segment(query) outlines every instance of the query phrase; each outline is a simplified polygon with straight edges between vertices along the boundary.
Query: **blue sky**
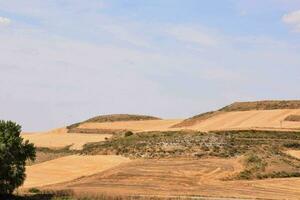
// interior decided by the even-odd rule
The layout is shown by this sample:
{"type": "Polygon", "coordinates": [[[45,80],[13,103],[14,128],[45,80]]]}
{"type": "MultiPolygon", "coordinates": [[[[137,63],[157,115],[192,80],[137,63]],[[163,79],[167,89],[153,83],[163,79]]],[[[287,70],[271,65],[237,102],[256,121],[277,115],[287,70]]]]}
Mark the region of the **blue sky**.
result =
{"type": "Polygon", "coordinates": [[[268,99],[300,99],[300,91],[298,87],[300,79],[300,1],[296,0],[183,0],[45,0],[0,0],[0,98],[1,109],[0,118],[13,120],[22,124],[25,131],[46,130],[82,120],[96,115],[114,113],[129,113],[146,114],[170,118],[182,118],[221,107],[232,102],[268,99]]]}

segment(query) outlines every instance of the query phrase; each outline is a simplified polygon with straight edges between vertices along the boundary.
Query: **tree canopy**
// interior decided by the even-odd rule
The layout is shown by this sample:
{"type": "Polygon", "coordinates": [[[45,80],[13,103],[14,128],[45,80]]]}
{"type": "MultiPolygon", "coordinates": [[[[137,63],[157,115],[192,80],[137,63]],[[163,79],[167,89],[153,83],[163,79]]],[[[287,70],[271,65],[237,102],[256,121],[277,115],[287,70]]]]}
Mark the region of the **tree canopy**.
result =
{"type": "Polygon", "coordinates": [[[22,185],[26,177],[25,173],[25,169],[26,161],[35,159],[35,149],[34,145],[27,140],[25,142],[20,135],[21,131],[21,126],[11,121],[6,121],[0,120],[0,194],[10,194],[17,188],[22,185]]]}

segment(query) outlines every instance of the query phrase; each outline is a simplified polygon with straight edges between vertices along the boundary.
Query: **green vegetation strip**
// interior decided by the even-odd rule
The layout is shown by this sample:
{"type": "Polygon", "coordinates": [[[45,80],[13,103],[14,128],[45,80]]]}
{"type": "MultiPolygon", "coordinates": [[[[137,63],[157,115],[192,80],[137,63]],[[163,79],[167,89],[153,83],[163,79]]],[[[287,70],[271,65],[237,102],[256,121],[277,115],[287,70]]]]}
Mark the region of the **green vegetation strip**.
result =
{"type": "Polygon", "coordinates": [[[134,158],[145,158],[149,159],[158,158],[185,157],[201,158],[206,157],[217,157],[228,158],[238,156],[243,156],[245,169],[241,173],[234,177],[230,177],[230,179],[256,179],[280,177],[298,177],[300,172],[300,160],[284,153],[287,148],[300,149],[300,132],[294,132],[254,131],[246,131],[223,131],[206,133],[189,131],[157,132],[149,132],[115,136],[106,141],[95,143],[90,143],[85,145],[82,151],[83,154],[110,154],[121,155],[134,158]]]}

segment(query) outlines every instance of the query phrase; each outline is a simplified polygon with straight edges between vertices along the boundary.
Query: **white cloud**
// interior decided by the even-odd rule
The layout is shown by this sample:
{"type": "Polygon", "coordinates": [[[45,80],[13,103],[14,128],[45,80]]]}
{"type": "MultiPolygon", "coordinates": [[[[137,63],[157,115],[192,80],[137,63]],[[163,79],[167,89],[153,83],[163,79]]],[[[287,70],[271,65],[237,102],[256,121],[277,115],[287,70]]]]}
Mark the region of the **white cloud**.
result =
{"type": "Polygon", "coordinates": [[[12,22],[11,21],[9,18],[3,17],[0,16],[0,25],[8,25],[12,22]]]}
{"type": "Polygon", "coordinates": [[[282,17],[282,21],[287,24],[292,26],[294,31],[299,32],[300,32],[300,10],[292,12],[291,12],[287,14],[286,14],[282,17]]]}
{"type": "Polygon", "coordinates": [[[180,25],[182,26],[177,26],[172,28],[167,31],[168,34],[176,38],[177,40],[185,42],[194,43],[201,46],[215,46],[219,43],[219,39],[213,36],[212,35],[212,34],[200,29],[201,28],[197,28],[190,26],[186,26],[180,25]]]}

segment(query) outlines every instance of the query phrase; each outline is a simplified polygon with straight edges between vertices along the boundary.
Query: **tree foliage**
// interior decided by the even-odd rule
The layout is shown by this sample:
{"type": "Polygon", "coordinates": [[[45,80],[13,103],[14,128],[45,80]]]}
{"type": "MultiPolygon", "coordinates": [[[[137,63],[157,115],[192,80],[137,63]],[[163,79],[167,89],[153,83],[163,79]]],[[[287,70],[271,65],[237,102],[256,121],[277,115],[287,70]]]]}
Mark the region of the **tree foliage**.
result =
{"type": "Polygon", "coordinates": [[[35,159],[35,148],[33,144],[29,143],[29,141],[23,141],[23,137],[20,137],[21,130],[21,126],[13,122],[9,121],[4,121],[0,120],[0,194],[10,194],[18,187],[22,185],[26,177],[25,173],[25,169],[26,161],[35,159]]]}

